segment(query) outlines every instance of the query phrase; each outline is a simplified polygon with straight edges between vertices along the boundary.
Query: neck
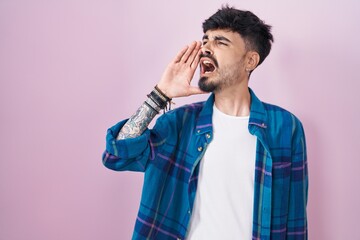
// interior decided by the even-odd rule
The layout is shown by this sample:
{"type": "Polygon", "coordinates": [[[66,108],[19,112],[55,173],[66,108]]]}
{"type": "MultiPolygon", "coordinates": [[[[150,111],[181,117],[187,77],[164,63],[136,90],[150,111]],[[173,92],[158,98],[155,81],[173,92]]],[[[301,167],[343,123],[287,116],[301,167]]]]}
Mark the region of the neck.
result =
{"type": "Polygon", "coordinates": [[[222,112],[228,115],[235,116],[250,116],[250,109],[251,97],[248,88],[247,80],[243,82],[243,84],[235,86],[220,90],[219,92],[215,92],[215,106],[222,112]]]}

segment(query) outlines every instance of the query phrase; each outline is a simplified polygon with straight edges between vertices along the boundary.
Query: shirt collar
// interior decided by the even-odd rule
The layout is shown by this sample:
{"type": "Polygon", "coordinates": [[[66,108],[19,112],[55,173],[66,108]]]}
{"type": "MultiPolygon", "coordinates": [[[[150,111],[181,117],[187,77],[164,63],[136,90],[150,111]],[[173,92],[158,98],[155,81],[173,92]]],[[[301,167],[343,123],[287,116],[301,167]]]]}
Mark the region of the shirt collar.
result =
{"type": "Polygon", "coordinates": [[[252,125],[257,126],[263,128],[267,128],[267,113],[264,105],[257,97],[251,88],[249,88],[249,91],[251,95],[250,117],[249,122],[249,128],[251,124],[252,125]]]}
{"type": "MultiPolygon", "coordinates": [[[[263,128],[267,128],[267,114],[264,105],[257,97],[250,87],[249,89],[248,87],[251,97],[250,115],[249,122],[249,128],[250,132],[254,132],[253,125],[256,129],[258,127],[263,128]]],[[[201,134],[207,132],[211,132],[213,129],[212,123],[212,119],[214,99],[214,94],[212,93],[204,104],[202,109],[197,120],[196,127],[196,133],[201,134]]]]}
{"type": "Polygon", "coordinates": [[[213,107],[214,101],[214,94],[212,93],[204,104],[204,105],[201,111],[197,120],[196,127],[196,132],[197,134],[201,134],[207,132],[212,132],[213,129],[212,122],[213,107]]]}

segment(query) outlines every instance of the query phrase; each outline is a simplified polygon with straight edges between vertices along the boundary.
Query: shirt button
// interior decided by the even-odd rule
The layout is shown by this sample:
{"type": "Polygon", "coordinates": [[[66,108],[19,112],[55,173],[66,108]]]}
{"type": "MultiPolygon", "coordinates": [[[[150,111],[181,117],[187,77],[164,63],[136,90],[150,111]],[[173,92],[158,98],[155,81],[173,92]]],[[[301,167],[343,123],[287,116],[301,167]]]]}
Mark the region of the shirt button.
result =
{"type": "Polygon", "coordinates": [[[212,136],[210,134],[206,134],[206,138],[210,139],[209,138],[212,136]]]}
{"type": "Polygon", "coordinates": [[[200,133],[202,131],[198,130],[197,129],[197,133],[200,133]]]}
{"type": "Polygon", "coordinates": [[[200,146],[199,148],[198,146],[198,151],[201,152],[203,148],[200,146]]]}
{"type": "Polygon", "coordinates": [[[191,214],[191,211],[189,209],[188,214],[191,214]]]}

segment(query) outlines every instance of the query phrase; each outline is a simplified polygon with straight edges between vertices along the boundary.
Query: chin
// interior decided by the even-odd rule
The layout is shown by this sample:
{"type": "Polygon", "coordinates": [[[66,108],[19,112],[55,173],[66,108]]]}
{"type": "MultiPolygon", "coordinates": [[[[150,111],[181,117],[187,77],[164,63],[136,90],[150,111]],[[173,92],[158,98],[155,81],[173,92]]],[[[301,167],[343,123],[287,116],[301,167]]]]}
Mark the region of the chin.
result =
{"type": "Polygon", "coordinates": [[[214,92],[216,90],[217,86],[217,85],[212,82],[211,82],[207,79],[209,78],[204,76],[200,78],[198,82],[198,85],[201,90],[207,92],[214,92]]]}

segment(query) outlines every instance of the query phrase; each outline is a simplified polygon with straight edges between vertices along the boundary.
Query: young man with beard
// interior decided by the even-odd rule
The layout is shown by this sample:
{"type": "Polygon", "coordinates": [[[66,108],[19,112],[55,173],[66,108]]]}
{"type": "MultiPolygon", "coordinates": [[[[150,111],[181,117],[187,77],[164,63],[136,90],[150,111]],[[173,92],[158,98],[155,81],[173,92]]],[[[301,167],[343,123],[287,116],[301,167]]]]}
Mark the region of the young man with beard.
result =
{"type": "Polygon", "coordinates": [[[273,37],[270,31],[271,27],[267,25],[251,12],[225,7],[217,12],[203,23],[204,36],[202,42],[194,42],[180,51],[166,69],[161,79],[143,104],[131,118],[120,122],[108,130],[106,149],[103,155],[103,161],[106,167],[115,170],[141,171],[145,173],[142,197],[133,235],[134,239],[307,239],[307,220],[306,211],[308,183],[305,137],[301,122],[291,113],[279,107],[261,102],[248,86],[250,74],[269,54],[273,37]],[[173,98],[205,93],[213,92],[207,101],[184,106],[168,112],[159,117],[153,129],[146,128],[150,122],[173,98]],[[199,87],[191,86],[191,81],[198,65],[200,65],[200,74],[199,87]]]}

